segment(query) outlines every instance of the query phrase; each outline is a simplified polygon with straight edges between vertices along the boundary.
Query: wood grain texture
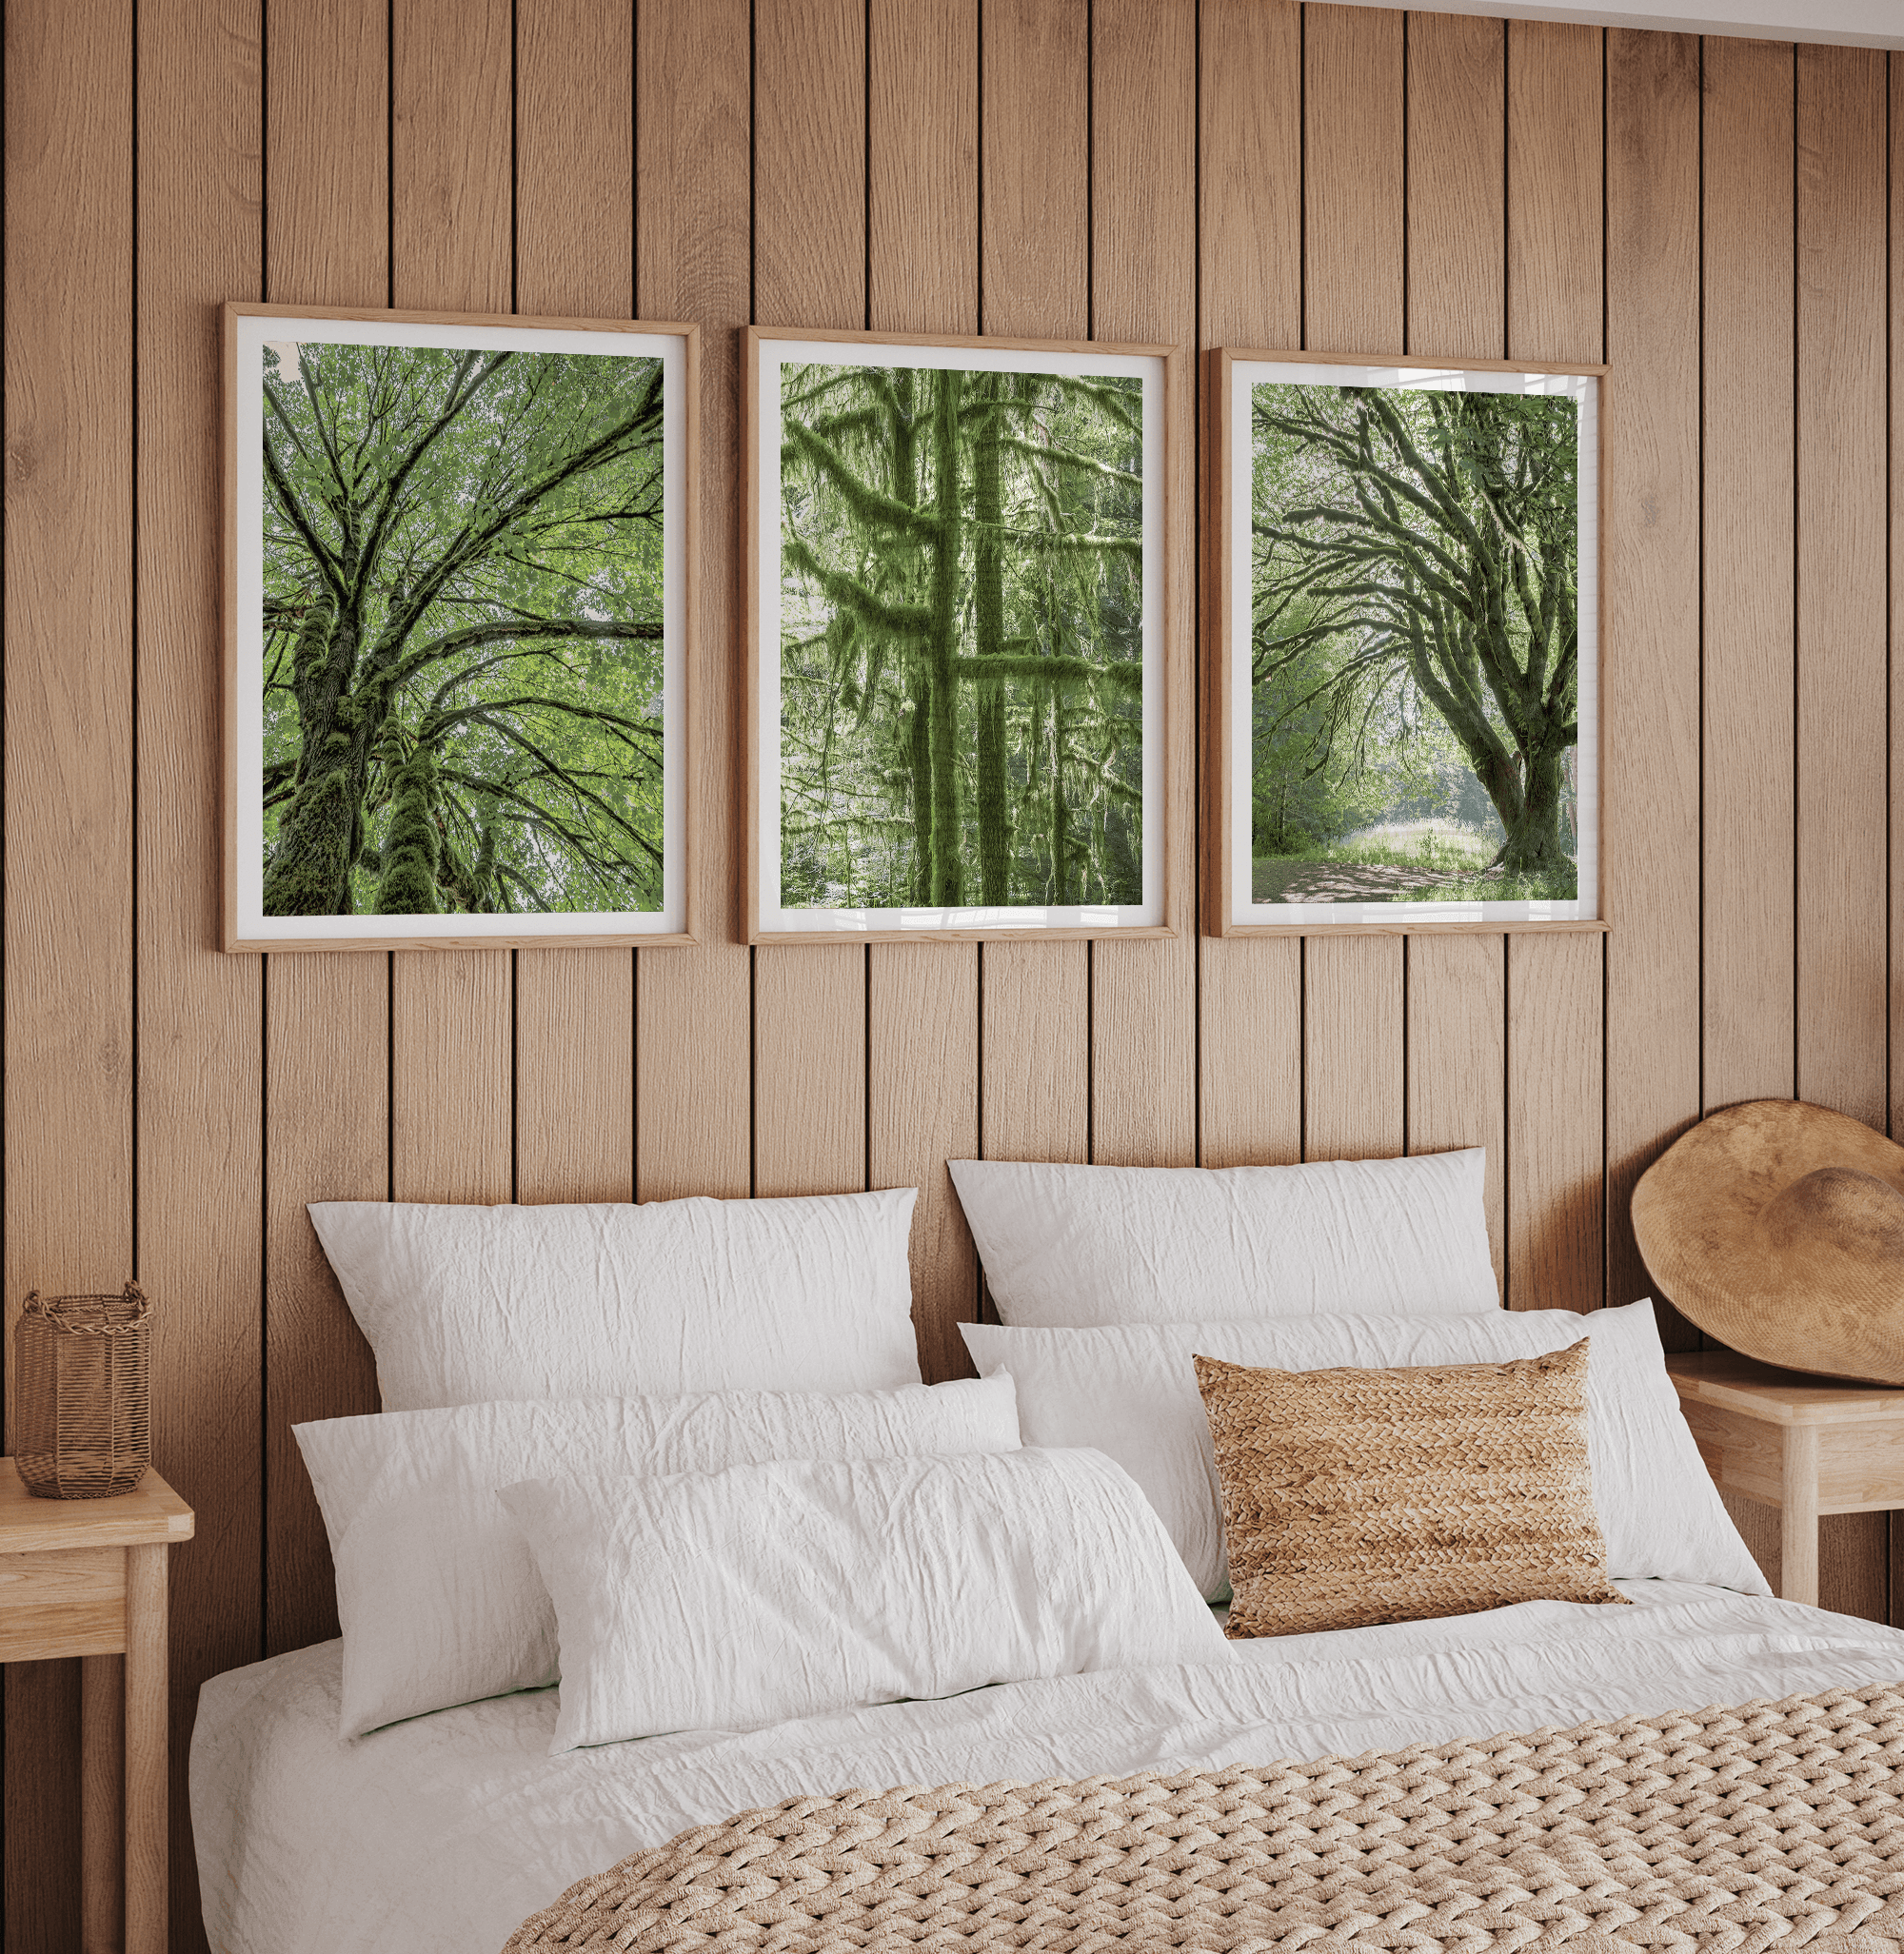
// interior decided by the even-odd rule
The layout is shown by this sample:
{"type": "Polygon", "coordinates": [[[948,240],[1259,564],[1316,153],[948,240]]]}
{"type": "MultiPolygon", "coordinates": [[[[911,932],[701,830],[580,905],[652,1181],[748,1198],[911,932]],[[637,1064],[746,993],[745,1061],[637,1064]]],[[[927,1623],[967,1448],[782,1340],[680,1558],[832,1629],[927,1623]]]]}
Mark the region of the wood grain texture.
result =
{"type": "MultiPolygon", "coordinates": [[[[633,12],[626,0],[516,0],[514,262],[516,306],[530,315],[619,318],[634,315],[633,12]]],[[[525,1202],[632,1200],[634,1183],[634,954],[625,949],[522,949],[515,958],[514,1109],[516,1198],[525,1202]]]]}
{"type": "Polygon", "coordinates": [[[1796,1089],[1798,1096],[1883,1127],[1889,1112],[1885,1052],[1888,941],[1879,894],[1887,884],[1887,837],[1871,813],[1887,781],[1886,425],[1875,408],[1886,384],[1884,266],[1887,87],[1884,56],[1874,50],[1806,46],[1796,55],[1797,430],[1796,1089]]]}
{"type": "MultiPolygon", "coordinates": [[[[302,1420],[372,1412],[377,1405],[374,1367],[305,1214],[307,1201],[388,1197],[388,954],[267,957],[265,979],[265,1321],[266,1653],[295,1648],[337,1632],[329,1551],[317,1505],[289,1428],[302,1420]]],[[[378,306],[388,301],[387,8],[371,0],[327,0],[274,14],[266,79],[266,180],[268,187],[265,297],[275,303],[378,306]]]]}
{"type": "Polygon", "coordinates": [[[256,1463],[262,1452],[263,965],[219,954],[219,863],[206,842],[219,830],[220,463],[217,432],[205,405],[218,391],[217,349],[204,324],[213,304],[257,291],[262,272],[260,226],[262,95],[259,0],[155,0],[139,10],[138,89],[141,145],[136,218],[143,249],[137,319],[138,638],[138,1056],[137,1100],[139,1276],[155,1304],[151,1374],[152,1457],[197,1509],[204,1544],[174,1566],[169,1726],[171,1936],[182,1951],[203,1934],[186,1790],[188,1744],[201,1682],[263,1653],[263,1490],[256,1463]]]}
{"type": "MultiPolygon", "coordinates": [[[[1167,376],[1162,633],[1168,700],[1164,731],[1165,876],[1179,934],[1172,938],[1101,941],[1091,948],[1092,1158],[1118,1165],[1191,1165],[1197,1158],[1196,720],[1196,371],[1188,355],[1174,361],[1167,376]]],[[[1196,9],[1192,0],[1098,0],[1093,9],[1092,310],[1094,332],[1111,341],[1188,345],[1195,337],[1196,137],[1196,9]]]]}
{"type": "MultiPolygon", "coordinates": [[[[1499,359],[1506,353],[1505,22],[1412,13],[1408,20],[1408,350],[1467,361],[1499,359]]],[[[1505,1280],[1506,1076],[1505,991],[1507,946],[1500,935],[1412,936],[1405,947],[1406,1146],[1414,1155],[1478,1145],[1486,1149],[1485,1206],[1497,1284],[1505,1280]]]]}
{"type": "MultiPolygon", "coordinates": [[[[1890,64],[1891,197],[1889,212],[1891,413],[1891,519],[1892,608],[1890,640],[1892,697],[1895,702],[1904,684],[1904,575],[1897,574],[1904,565],[1904,387],[1897,383],[1904,370],[1904,251],[1897,245],[1904,232],[1904,62],[1894,60],[1890,64]]],[[[1894,794],[1890,818],[1891,854],[1891,982],[1888,988],[1890,1003],[1891,1101],[1889,1133],[1894,1139],[1904,1134],[1904,985],[1897,980],[1904,972],[1904,807],[1894,794]]],[[[1893,1529],[1893,1557],[1904,1556],[1904,1525],[1893,1529]]],[[[1904,1568],[1891,1581],[1895,1603],[1904,1603],[1904,1568]]]]}
{"type": "Polygon", "coordinates": [[[1304,347],[1331,353],[1398,354],[1404,347],[1404,14],[1391,10],[1330,5],[1306,12],[1304,26],[1303,159],[1304,347]]]}
{"type": "Polygon", "coordinates": [[[1507,942],[1506,1062],[1510,1092],[1507,1124],[1507,1184],[1510,1201],[1504,1300],[1514,1309],[1597,1309],[1604,1299],[1602,1259],[1605,1220],[1604,1171],[1601,1149],[1603,938],[1577,936],[1547,938],[1514,938],[1507,942]]]}
{"type": "Polygon", "coordinates": [[[873,1188],[916,1186],[920,1191],[910,1239],[914,1318],[922,1374],[930,1382],[974,1373],[956,1325],[976,1318],[979,1290],[976,1251],[944,1163],[980,1154],[977,945],[924,943],[870,948],[868,1008],[876,1059],[868,1083],[868,1185],[873,1188]]]}
{"type": "MultiPolygon", "coordinates": [[[[5,1332],[28,1290],[116,1290],[132,1269],[133,1051],[132,578],[133,24],[129,6],[79,10],[30,1],[7,11],[5,343],[7,467],[4,557],[7,656],[4,819],[11,860],[39,864],[38,873],[9,875],[5,901],[5,1332]]],[[[28,1954],[68,1946],[78,1909],[78,1666],[65,1662],[10,1668],[4,1674],[6,1945],[28,1954]]]]}
{"type": "MultiPolygon", "coordinates": [[[[862,0],[757,0],[754,11],[754,128],[753,231],[755,320],[762,325],[864,329],[866,301],[866,179],[865,10],[862,0]]],[[[754,954],[754,1192],[761,1195],[848,1191],[865,1186],[866,946],[843,944],[758,947],[754,954]]],[[[778,645],[752,647],[754,657],[778,657],[778,645]]]]}
{"type": "Polygon", "coordinates": [[[1603,34],[1598,28],[1560,23],[1507,21],[1508,336],[1512,358],[1593,364],[1600,360],[1603,229],[1603,34]]]}
{"type": "MultiPolygon", "coordinates": [[[[95,1655],[81,1659],[81,1762],[82,1798],[80,1944],[84,1954],[120,1954],[124,1931],[124,1655],[95,1655]]],[[[120,1607],[123,1614],[124,1550],[111,1556],[119,1563],[120,1607]]]]}
{"type": "MultiPolygon", "coordinates": [[[[1328,6],[1305,14],[1303,122],[1305,294],[1304,346],[1332,353],[1405,352],[1403,15],[1385,10],[1328,6]]],[[[1398,1155],[1405,1146],[1403,945],[1396,937],[1316,938],[1304,939],[1304,1158],[1398,1155]]]]}
{"type": "Polygon", "coordinates": [[[702,324],[700,534],[688,703],[689,903],[695,947],[637,953],[637,1197],[646,1199],[696,1194],[737,1196],[749,1193],[750,1124],[751,954],[737,938],[737,863],[743,847],[734,800],[739,776],[735,679],[739,634],[739,482],[736,339],[749,314],[749,11],[744,0],[637,0],[637,306],[651,315],[702,324]]]}
{"type": "Polygon", "coordinates": [[[1415,1155],[1479,1145],[1487,1150],[1485,1206],[1497,1284],[1504,1287],[1506,1272],[1505,1181],[1507,1158],[1505,983],[1509,942],[1496,935],[1409,938],[1407,949],[1407,1147],[1415,1155]]]}
{"type": "Polygon", "coordinates": [[[1383,937],[1313,937],[1303,939],[1303,1159],[1389,1158],[1402,1154],[1405,1143],[1405,1099],[1403,953],[1401,941],[1383,937]]]}
{"type": "MultiPolygon", "coordinates": [[[[982,13],[982,331],[1003,335],[1069,339],[1091,337],[1089,174],[1088,10],[1062,0],[988,0],[982,13]]],[[[1080,1160],[1088,1158],[1090,1112],[1089,970],[1093,947],[1080,942],[988,942],[982,952],[982,1151],[987,1157],[1080,1160]]]]}
{"type": "MultiPolygon", "coordinates": [[[[1698,43],[1689,38],[1616,30],[1607,39],[1612,110],[1607,132],[1607,359],[1613,370],[1605,397],[1603,462],[1602,910],[1614,926],[1606,946],[1607,1301],[1618,1306],[1652,1293],[1627,1220],[1631,1191],[1640,1173],[1699,1113],[1699,634],[1698,43]]],[[[1671,1345],[1683,1344],[1685,1330],[1662,1312],[1671,1345]]]]}
{"type": "Polygon", "coordinates": [[[1505,326],[1504,63],[1506,23],[1482,17],[1412,12],[1407,18],[1407,206],[1408,287],[1407,349],[1413,353],[1459,359],[1502,357],[1505,326]]]}
{"type": "Polygon", "coordinates": [[[167,1954],[169,1920],[166,1838],[168,1736],[169,1547],[159,1544],[124,1549],[127,1628],[124,1672],[125,1954],[167,1954]]]}
{"type": "Polygon", "coordinates": [[[268,1168],[265,1214],[267,1563],[265,1652],[279,1653],[338,1632],[330,1555],[323,1521],[290,1428],[301,1421],[367,1414],[379,1409],[374,1361],[328,1266],[305,1209],[309,1201],[387,1199],[389,1192],[388,957],[281,957],[269,963],[266,1023],[265,1131],[268,1168]]]}
{"type": "Polygon", "coordinates": [[[1794,931],[1795,821],[1794,603],[1794,64],[1792,48],[1714,35],[1703,51],[1703,342],[1704,757],[1703,1110],[1761,1098],[1792,1096],[1795,1089],[1794,931]]]}
{"type": "MultiPolygon", "coordinates": [[[[971,332],[979,324],[979,50],[977,0],[873,0],[868,26],[868,326],[881,331],[971,332]]],[[[977,1315],[979,1282],[976,1250],[943,1162],[979,1154],[979,945],[966,942],[868,946],[868,1185],[919,1187],[910,1242],[914,1319],[922,1373],[930,1381],[972,1373],[957,1324],[977,1315]]]]}
{"type": "MultiPolygon", "coordinates": [[[[1302,334],[1301,89],[1301,10],[1294,0],[1206,0],[1200,15],[1200,325],[1204,345],[1298,345],[1302,334]]],[[[1206,1166],[1299,1161],[1302,1148],[1302,956],[1300,940],[1205,938],[1199,945],[1200,1161],[1206,1166]]],[[[1215,594],[1206,595],[1203,622],[1207,635],[1217,615],[1215,594]]]]}
{"type": "MultiPolygon", "coordinates": [[[[391,293],[394,306],[503,313],[513,309],[511,76],[513,10],[507,0],[393,0],[391,15],[391,293]]],[[[507,1202],[513,1195],[512,1079],[513,956],[506,949],[393,952],[390,997],[391,1188],[396,1200],[507,1202]]]]}

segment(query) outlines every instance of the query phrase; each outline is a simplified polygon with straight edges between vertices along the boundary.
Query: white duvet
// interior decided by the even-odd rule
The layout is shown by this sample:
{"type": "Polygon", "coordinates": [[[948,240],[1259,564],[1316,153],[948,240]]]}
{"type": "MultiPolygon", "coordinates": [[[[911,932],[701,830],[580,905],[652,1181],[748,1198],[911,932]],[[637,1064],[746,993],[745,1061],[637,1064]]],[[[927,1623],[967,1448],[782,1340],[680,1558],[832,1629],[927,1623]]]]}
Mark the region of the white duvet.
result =
{"type": "Polygon", "coordinates": [[[191,1751],[191,1806],[208,1929],[216,1954],[356,1954],[400,1946],[413,1954],[486,1954],[573,1881],[688,1827],[805,1791],[1214,1767],[1365,1750],[1904,1679],[1904,1632],[1785,1603],[1680,1583],[1620,1583],[1636,1609],[1537,1602],[1478,1616],[1233,1645],[1234,1659],[1215,1666],[1100,1672],[809,1719],[739,1736],[709,1730],[547,1756],[557,1691],[540,1690],[436,1713],[348,1742],[338,1739],[341,1643],[320,1645],[218,1677],[204,1686],[191,1751]]]}

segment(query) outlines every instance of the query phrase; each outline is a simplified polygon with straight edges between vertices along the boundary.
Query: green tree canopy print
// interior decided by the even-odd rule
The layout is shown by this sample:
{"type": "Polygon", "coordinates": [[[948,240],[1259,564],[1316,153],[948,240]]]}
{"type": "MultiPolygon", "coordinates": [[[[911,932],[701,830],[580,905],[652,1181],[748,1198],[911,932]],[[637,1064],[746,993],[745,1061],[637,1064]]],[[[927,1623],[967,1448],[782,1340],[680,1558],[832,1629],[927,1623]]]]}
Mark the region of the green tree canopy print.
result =
{"type": "Polygon", "coordinates": [[[1143,383],[1138,378],[789,363],[781,367],[781,902],[784,908],[1133,905],[1143,902],[1143,383]]]}
{"type": "Polygon", "coordinates": [[[277,341],[266,343],[263,382],[264,912],[268,917],[656,911],[663,898],[663,362],[656,358],[277,341]]]}
{"type": "Polygon", "coordinates": [[[1573,395],[1272,383],[1253,386],[1252,822],[1256,900],[1553,900],[1577,896],[1578,409],[1573,395]]]}

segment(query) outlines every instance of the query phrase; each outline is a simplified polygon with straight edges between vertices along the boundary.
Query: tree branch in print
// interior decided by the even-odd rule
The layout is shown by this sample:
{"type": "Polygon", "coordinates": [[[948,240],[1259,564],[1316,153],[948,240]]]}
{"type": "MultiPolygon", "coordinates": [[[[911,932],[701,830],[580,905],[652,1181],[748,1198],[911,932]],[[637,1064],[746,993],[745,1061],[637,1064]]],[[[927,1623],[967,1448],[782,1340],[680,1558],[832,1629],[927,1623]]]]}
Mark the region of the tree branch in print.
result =
{"type": "Polygon", "coordinates": [[[809,365],[783,367],[781,382],[781,898],[783,907],[949,908],[1141,903],[1143,780],[1142,385],[1137,379],[809,365]]]}
{"type": "Polygon", "coordinates": [[[649,912],[662,906],[663,369],[659,359],[271,342],[265,354],[265,915],[649,912]]]}

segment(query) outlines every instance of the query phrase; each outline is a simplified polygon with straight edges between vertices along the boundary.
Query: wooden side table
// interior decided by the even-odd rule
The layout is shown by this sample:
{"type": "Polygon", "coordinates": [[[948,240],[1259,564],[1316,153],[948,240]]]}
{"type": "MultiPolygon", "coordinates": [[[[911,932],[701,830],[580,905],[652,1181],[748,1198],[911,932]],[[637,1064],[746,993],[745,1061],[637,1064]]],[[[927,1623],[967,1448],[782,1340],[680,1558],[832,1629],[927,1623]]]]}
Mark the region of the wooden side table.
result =
{"type": "Polygon", "coordinates": [[[1815,1606],[1818,1593],[1818,1522],[1820,1515],[1904,1509],[1904,1389],[1839,1383],[1770,1367],[1729,1352],[1669,1354],[1666,1364],[1700,1453],[1718,1488],[1780,1510],[1780,1596],[1815,1606]]]}
{"type": "Polygon", "coordinates": [[[134,1491],[115,1498],[77,1501],[38,1499],[27,1492],[11,1458],[0,1458],[0,1662],[82,1657],[81,1944],[89,1954],[120,1944],[117,1917],[123,1884],[125,1954],[165,1954],[168,1938],[168,1554],[170,1544],[192,1536],[193,1510],[150,1470],[134,1491]],[[123,1699],[114,1657],[124,1653],[123,1699]]]}

